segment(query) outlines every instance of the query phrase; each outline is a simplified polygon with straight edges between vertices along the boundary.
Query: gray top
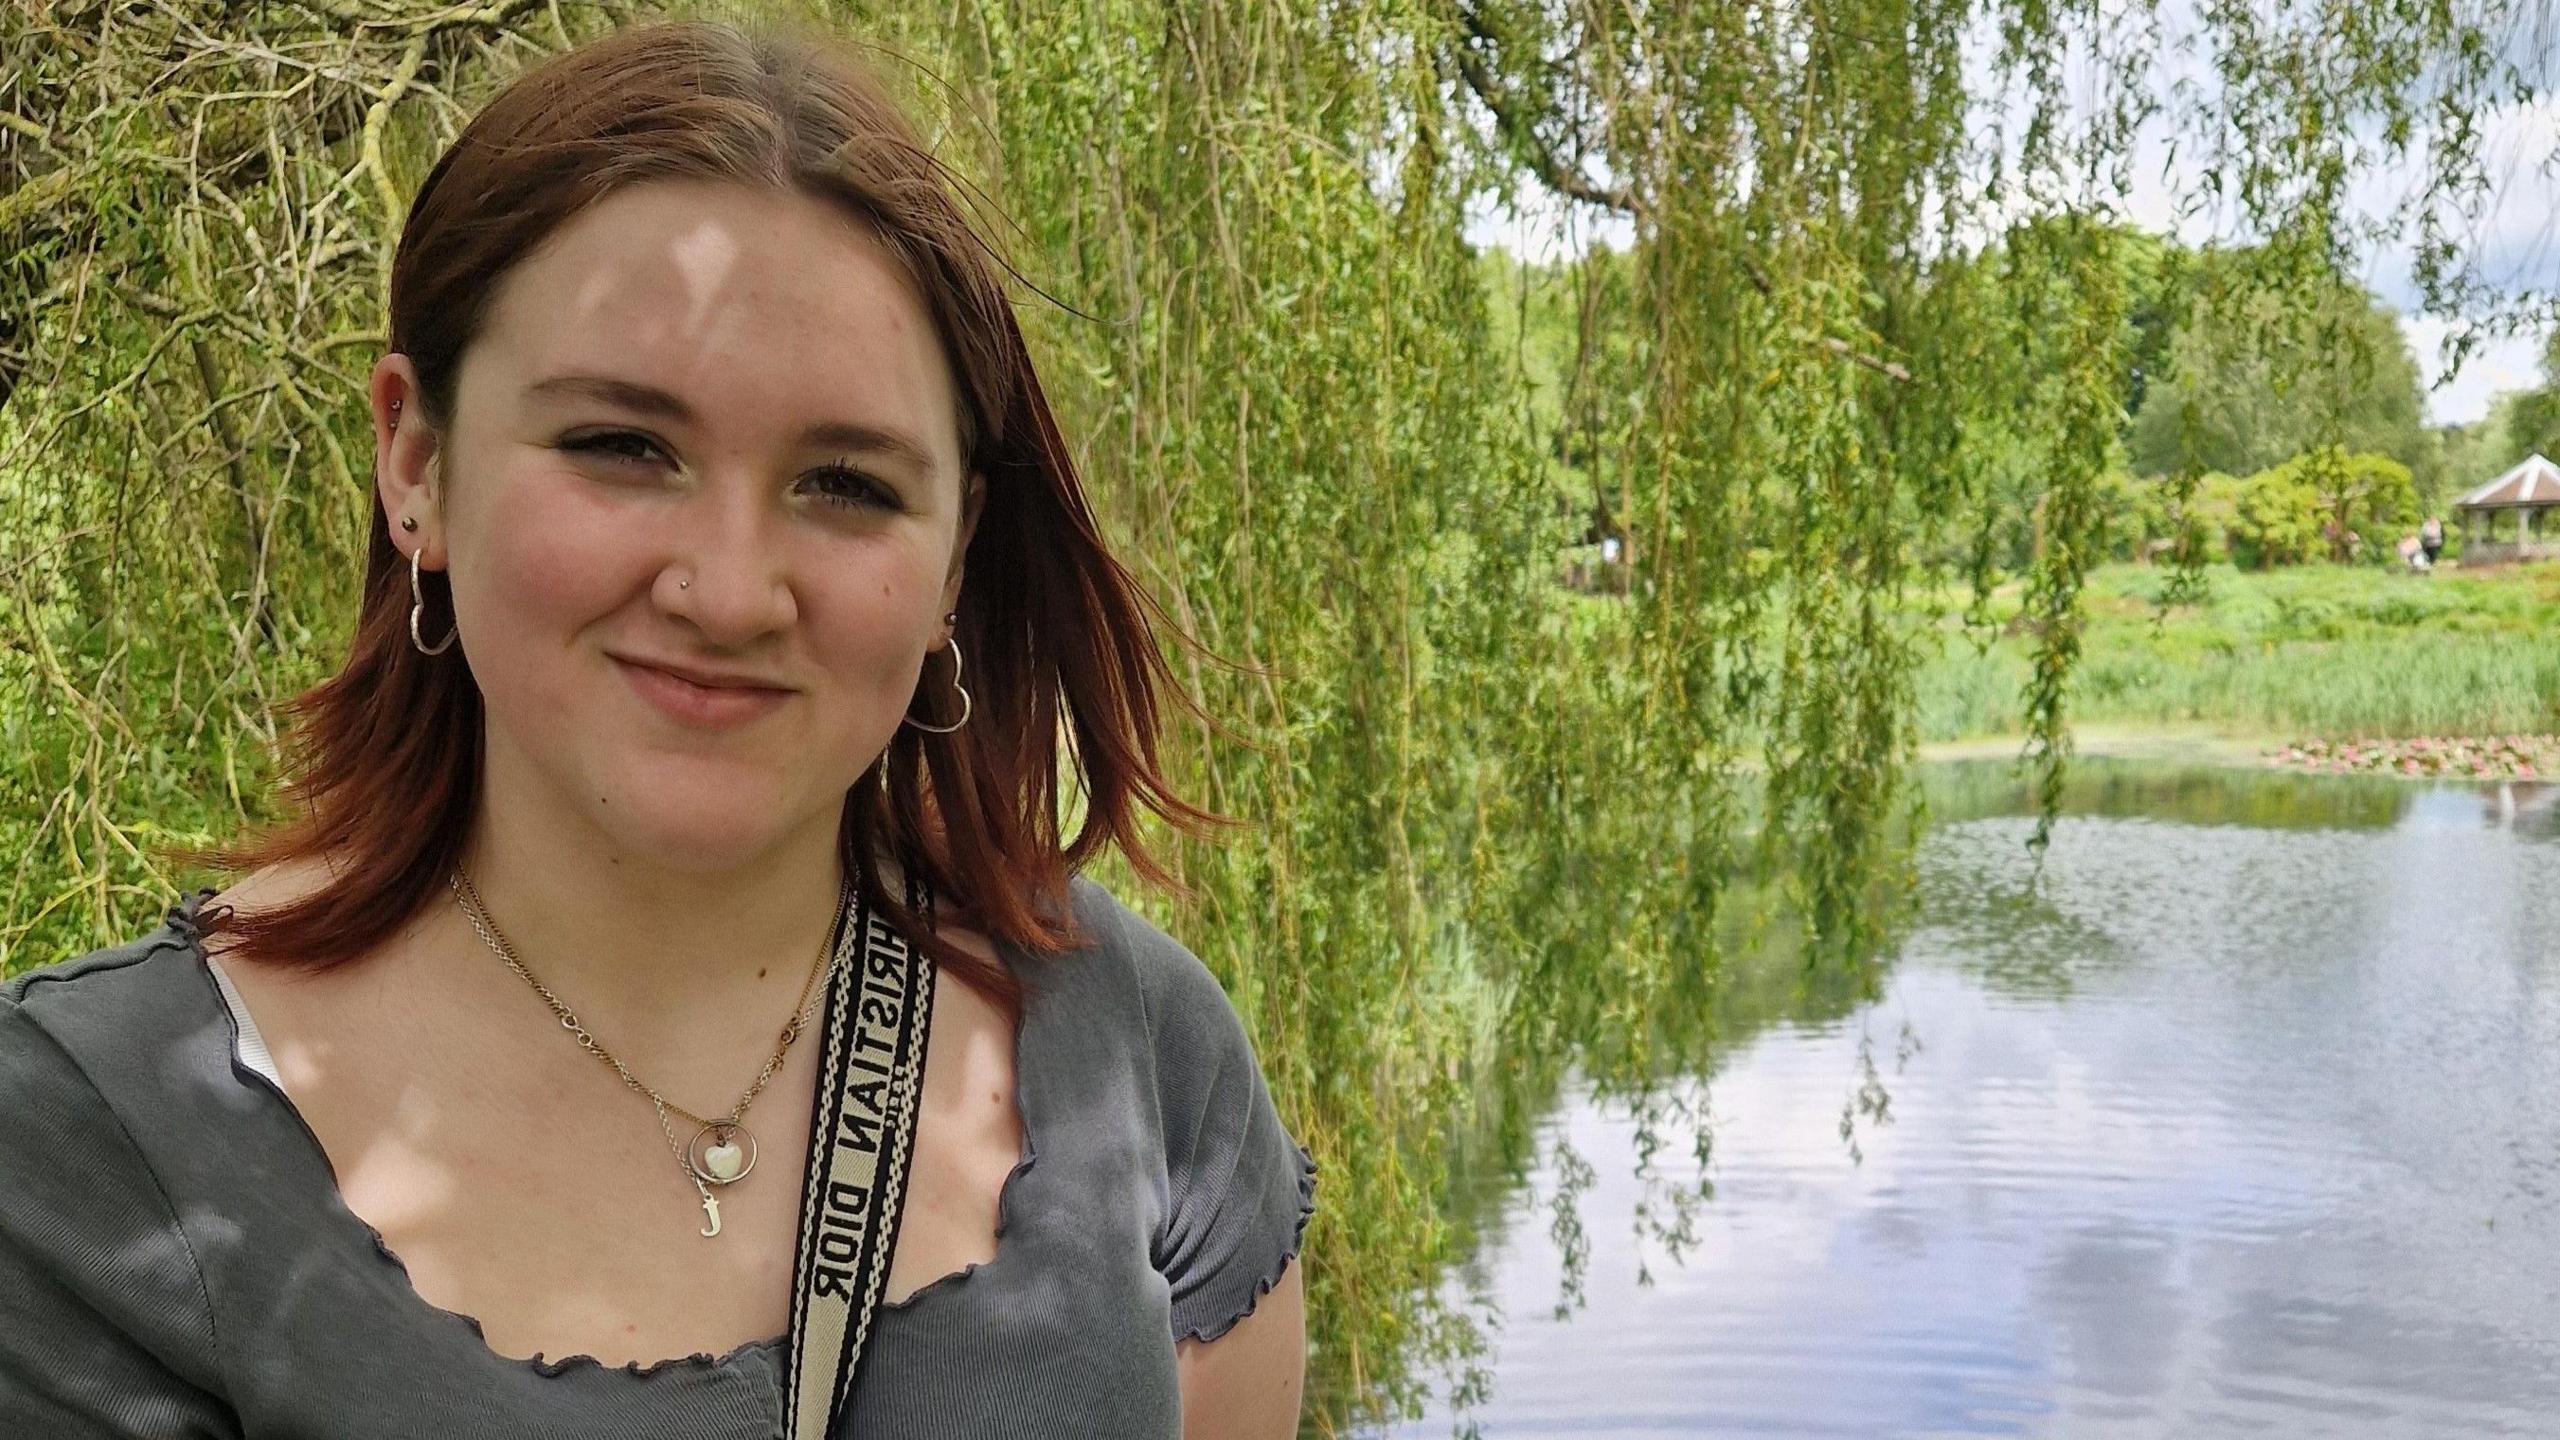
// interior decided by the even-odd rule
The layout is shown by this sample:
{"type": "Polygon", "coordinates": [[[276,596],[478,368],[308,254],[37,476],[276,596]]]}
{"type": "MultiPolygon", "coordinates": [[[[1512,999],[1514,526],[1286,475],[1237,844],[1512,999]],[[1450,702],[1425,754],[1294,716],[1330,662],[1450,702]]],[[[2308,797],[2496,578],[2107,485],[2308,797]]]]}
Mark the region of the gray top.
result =
{"type": "MultiPolygon", "coordinates": [[[[0,1436],[95,1437],[611,1437],[713,1440],[781,1435],[780,1336],[645,1366],[506,1358],[486,1346],[476,1320],[426,1302],[378,1233],[344,1205],[325,1152],[282,1090],[247,1060],[194,921],[210,887],[176,901],[154,933],[17,976],[0,987],[0,1436]]],[[[1297,1253],[1312,1206],[1314,1161],[1284,1130],[1235,1009],[1199,959],[1089,880],[1075,880],[1072,901],[1093,946],[1047,957],[996,947],[1026,988],[1016,1067],[1025,1152],[1000,1193],[997,1254],[881,1310],[868,1343],[847,1435],[1178,1437],[1177,1337],[1216,1338],[1253,1310],[1297,1253]]]]}

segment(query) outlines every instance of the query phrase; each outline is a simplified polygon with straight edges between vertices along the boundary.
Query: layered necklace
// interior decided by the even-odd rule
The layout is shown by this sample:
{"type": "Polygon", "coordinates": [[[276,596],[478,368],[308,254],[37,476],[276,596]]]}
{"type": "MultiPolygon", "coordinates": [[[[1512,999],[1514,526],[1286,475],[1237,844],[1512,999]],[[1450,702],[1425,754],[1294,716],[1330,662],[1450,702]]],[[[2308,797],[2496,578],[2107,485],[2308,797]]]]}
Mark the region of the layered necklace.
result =
{"type": "MultiPolygon", "coordinates": [[[[707,1224],[699,1233],[707,1238],[721,1233],[719,1202],[711,1187],[735,1184],[753,1171],[759,1150],[756,1138],[743,1122],[746,1111],[783,1064],[789,1049],[803,1033],[823,989],[818,981],[836,968],[834,933],[822,948],[770,1058],[725,1118],[706,1118],[684,1109],[644,1083],[589,1033],[567,1006],[525,966],[492,922],[465,870],[458,863],[449,885],[478,936],[543,999],[584,1048],[612,1067],[628,1087],[653,1101],[662,1131],[682,1168],[699,1193],[707,1224]],[[690,1142],[678,1140],[670,1113],[696,1126],[690,1142]]],[[[837,910],[839,923],[851,904],[851,879],[840,882],[837,910]]]]}

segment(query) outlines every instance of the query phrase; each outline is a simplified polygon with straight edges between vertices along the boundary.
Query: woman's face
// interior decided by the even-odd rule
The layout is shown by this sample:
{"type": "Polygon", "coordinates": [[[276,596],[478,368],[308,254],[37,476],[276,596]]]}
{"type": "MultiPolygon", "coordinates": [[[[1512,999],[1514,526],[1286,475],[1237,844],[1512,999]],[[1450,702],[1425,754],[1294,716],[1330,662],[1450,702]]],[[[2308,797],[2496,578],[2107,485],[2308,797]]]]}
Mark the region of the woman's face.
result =
{"type": "MultiPolygon", "coordinates": [[[[383,490],[395,537],[449,574],[460,644],[441,664],[466,660],[485,700],[491,794],[535,785],[634,851],[689,870],[739,866],[815,829],[832,841],[845,792],[893,738],[931,654],[931,685],[951,685],[942,616],[957,606],[965,549],[983,487],[961,470],[957,386],[928,313],[892,257],[848,214],[810,197],[709,182],[661,181],[621,190],[570,221],[501,279],[483,329],[462,358],[454,416],[433,464],[388,462],[383,490]],[[672,666],[761,688],[697,691],[650,666],[672,666]]],[[[376,395],[414,395],[405,356],[377,366],[376,395]]]]}

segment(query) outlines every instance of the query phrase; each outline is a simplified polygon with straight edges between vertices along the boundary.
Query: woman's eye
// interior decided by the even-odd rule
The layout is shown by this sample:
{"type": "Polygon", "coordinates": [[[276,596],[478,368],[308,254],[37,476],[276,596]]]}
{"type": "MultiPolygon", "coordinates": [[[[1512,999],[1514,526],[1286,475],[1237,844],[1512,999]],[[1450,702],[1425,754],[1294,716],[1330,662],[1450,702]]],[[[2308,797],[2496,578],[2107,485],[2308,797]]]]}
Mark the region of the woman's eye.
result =
{"type": "Polygon", "coordinates": [[[631,432],[605,432],[562,441],[559,448],[572,453],[592,453],[608,459],[635,461],[645,459],[647,453],[656,451],[656,446],[646,438],[631,432]],[[642,453],[627,453],[615,446],[636,446],[642,453]]]}
{"type": "MultiPolygon", "coordinates": [[[[893,491],[869,475],[839,463],[813,471],[810,481],[826,504],[851,510],[899,508],[893,491]]],[[[661,452],[653,441],[634,432],[604,432],[562,440],[558,448],[566,452],[592,455],[615,462],[642,463],[661,452]]]]}
{"type": "Polygon", "coordinates": [[[896,508],[896,500],[881,484],[862,472],[831,464],[813,473],[812,482],[820,486],[819,492],[829,504],[852,508],[896,508]]]}

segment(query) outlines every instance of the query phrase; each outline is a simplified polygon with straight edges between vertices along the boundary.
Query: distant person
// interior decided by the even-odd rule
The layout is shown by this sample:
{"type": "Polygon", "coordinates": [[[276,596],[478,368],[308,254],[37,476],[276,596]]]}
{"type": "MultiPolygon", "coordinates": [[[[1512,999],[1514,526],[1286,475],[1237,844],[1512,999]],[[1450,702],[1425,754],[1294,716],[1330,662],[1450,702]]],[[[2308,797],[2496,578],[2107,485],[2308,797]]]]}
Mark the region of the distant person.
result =
{"type": "Polygon", "coordinates": [[[2432,568],[2445,543],[2444,528],[2440,518],[2431,514],[2423,521],[2419,534],[2419,540],[2426,563],[2423,568],[2432,568]]]}
{"type": "Polygon", "coordinates": [[[2414,572],[2424,572],[2429,565],[2421,536],[2407,535],[2397,542],[2397,553],[2407,568],[2414,572]]]}

